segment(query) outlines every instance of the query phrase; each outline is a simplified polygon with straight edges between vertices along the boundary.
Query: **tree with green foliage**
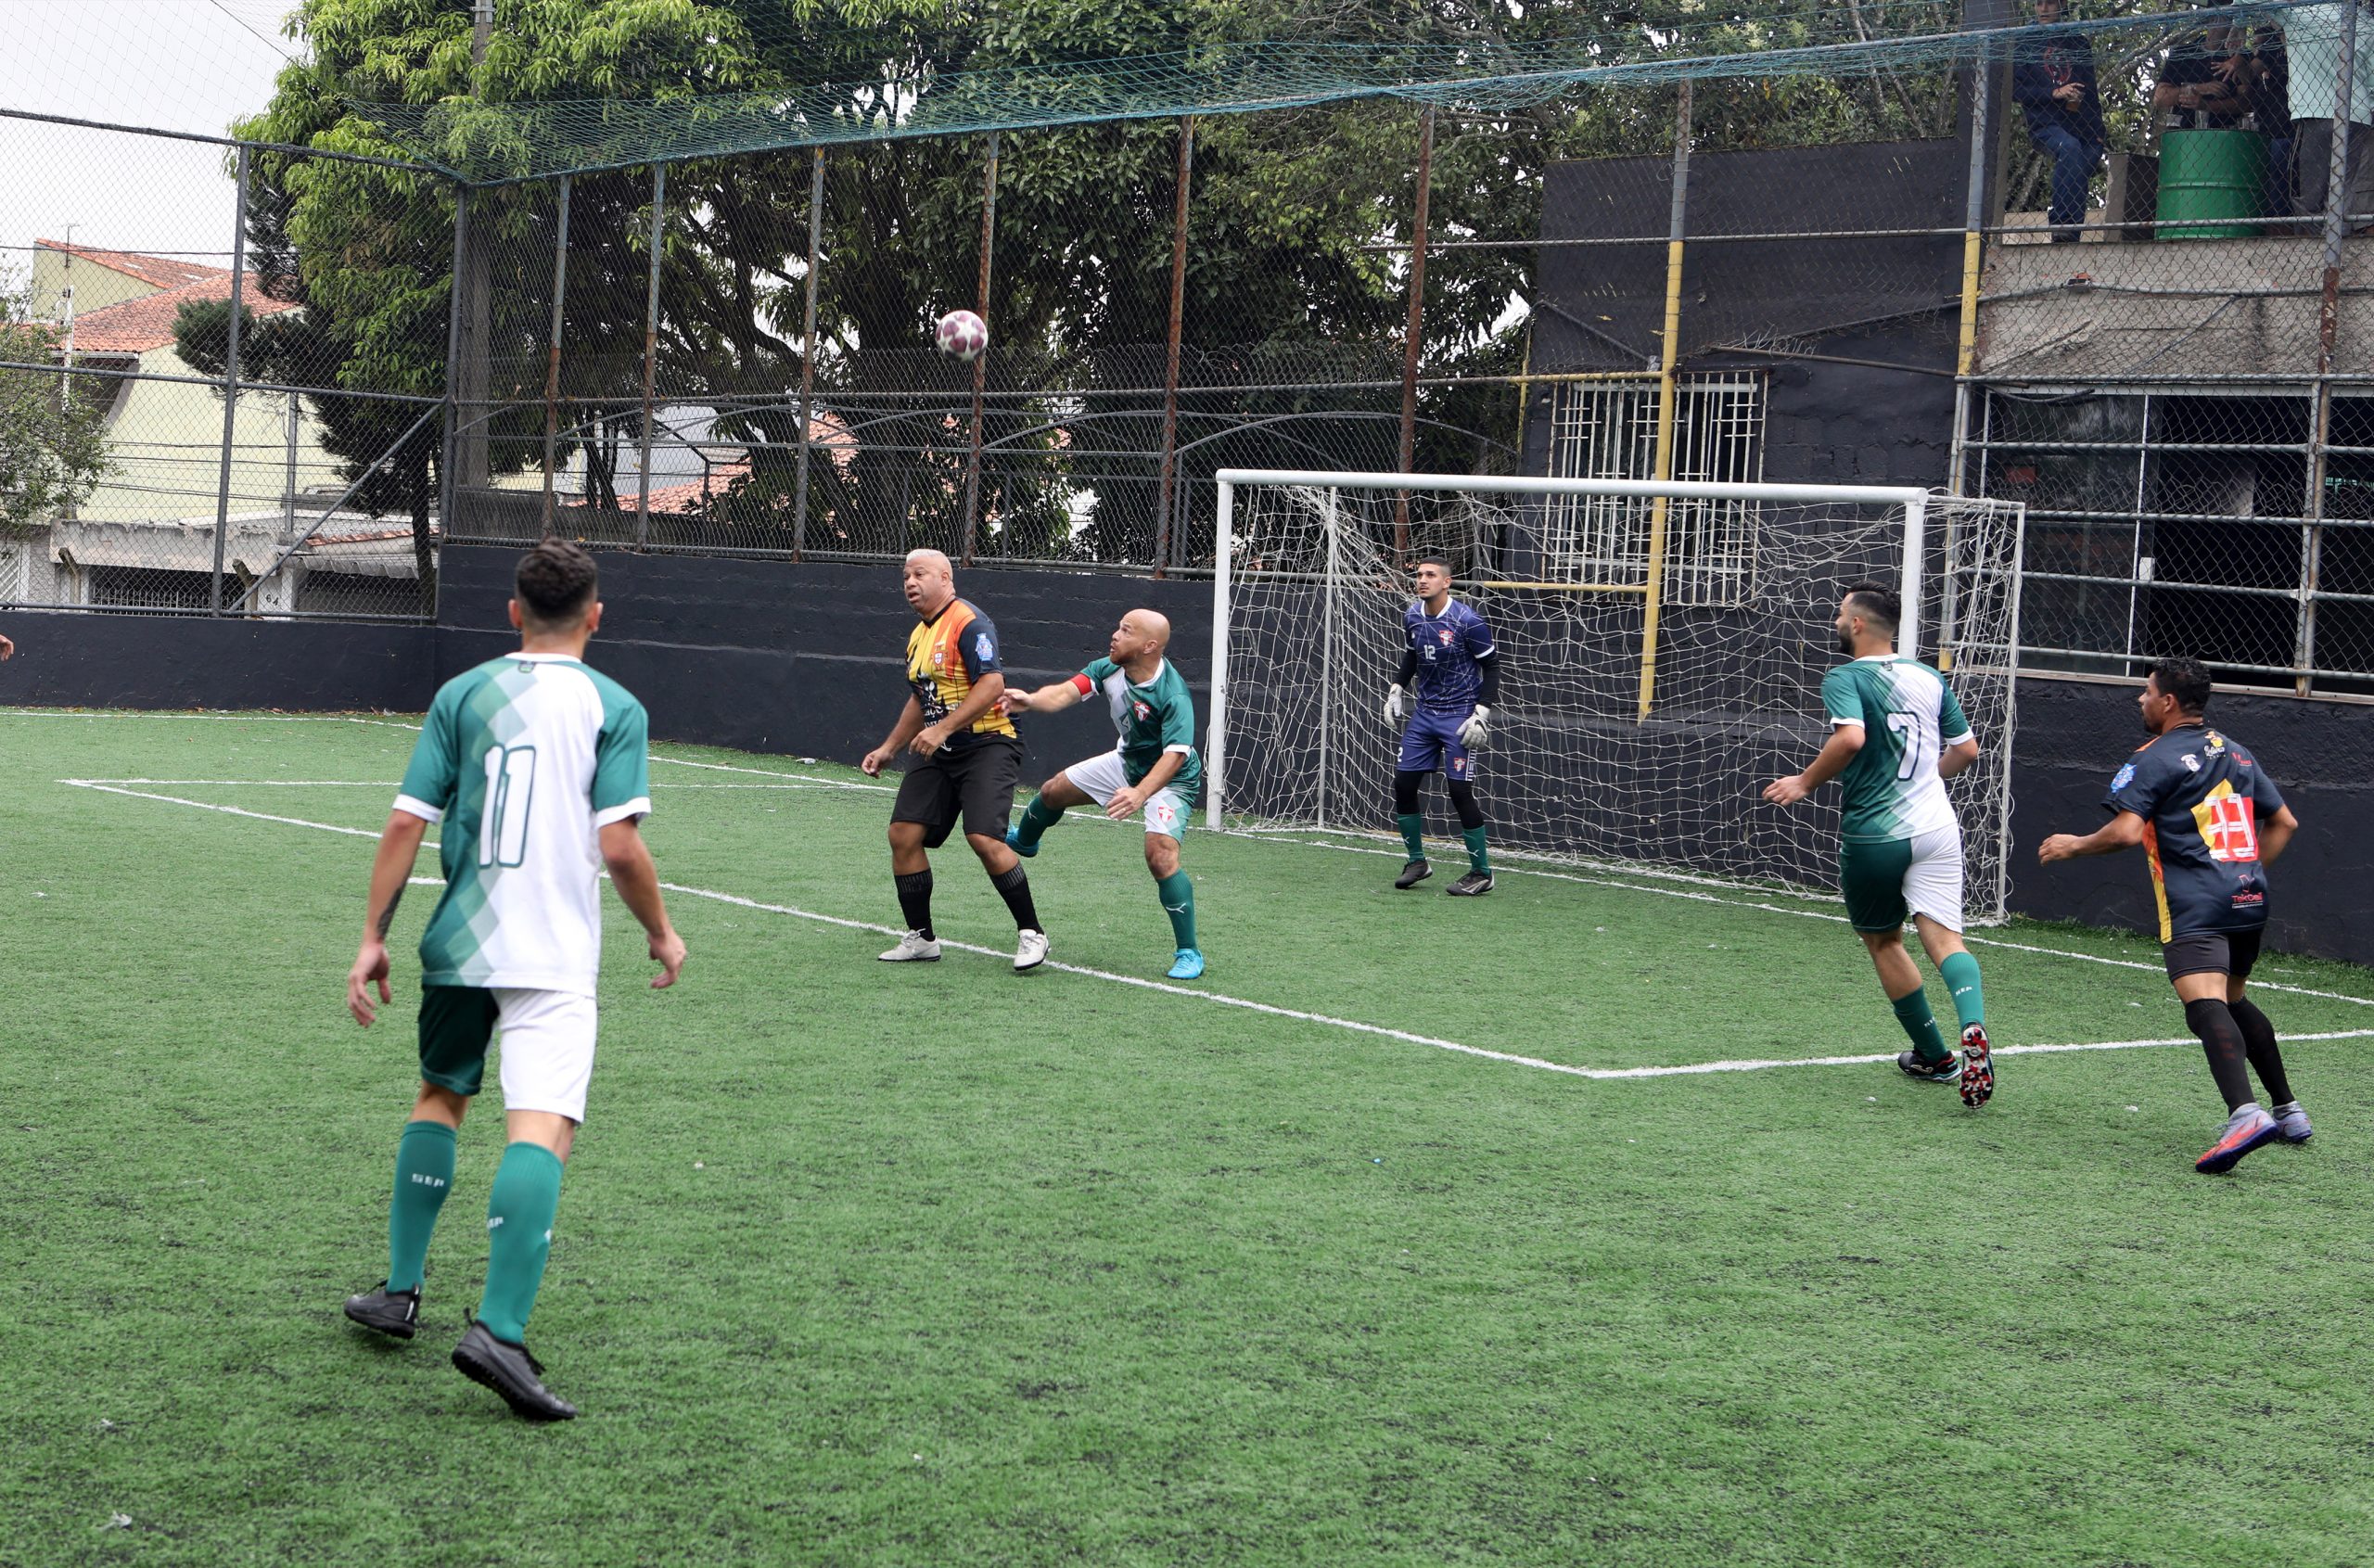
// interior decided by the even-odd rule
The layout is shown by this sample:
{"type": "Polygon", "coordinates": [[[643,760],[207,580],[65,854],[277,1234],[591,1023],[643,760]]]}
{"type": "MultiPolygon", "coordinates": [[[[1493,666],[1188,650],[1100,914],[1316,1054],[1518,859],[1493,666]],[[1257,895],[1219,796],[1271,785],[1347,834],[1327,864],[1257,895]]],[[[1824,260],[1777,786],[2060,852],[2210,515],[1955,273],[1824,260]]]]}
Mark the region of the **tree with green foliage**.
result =
{"type": "MultiPolygon", "coordinates": [[[[19,532],[57,520],[88,497],[114,468],[107,452],[105,414],[117,386],[112,380],[93,383],[58,372],[0,368],[0,529],[19,532]]],[[[59,363],[62,357],[63,333],[56,325],[30,314],[28,296],[20,289],[0,290],[0,362],[20,365],[59,363]]]]}

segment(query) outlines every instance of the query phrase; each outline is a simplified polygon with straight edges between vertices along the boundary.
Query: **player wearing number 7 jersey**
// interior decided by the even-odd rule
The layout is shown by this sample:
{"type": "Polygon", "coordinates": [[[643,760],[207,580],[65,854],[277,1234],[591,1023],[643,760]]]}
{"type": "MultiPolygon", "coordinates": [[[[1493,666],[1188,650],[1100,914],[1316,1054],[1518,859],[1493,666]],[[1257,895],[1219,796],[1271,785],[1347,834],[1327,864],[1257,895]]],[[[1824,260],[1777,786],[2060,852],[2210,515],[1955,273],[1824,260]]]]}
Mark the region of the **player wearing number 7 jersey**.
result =
{"type": "Polygon", "coordinates": [[[2212,684],[2205,669],[2189,658],[2166,658],[2155,663],[2138,699],[2142,727],[2153,737],[2118,770],[2103,803],[2112,820],[2094,835],[2053,835],[2039,847],[2042,863],[2145,847],[2151,873],[2165,967],[2229,1111],[2218,1141],[2195,1162],[2203,1173],[2222,1174],[2253,1150],[2278,1138],[2299,1144],[2313,1135],[2308,1118],[2292,1095],[2272,1023],[2244,994],[2267,918],[2267,866],[2284,850],[2299,825],[2270,778],[2247,748],[2205,722],[2212,684]],[[2256,1070],[2272,1110],[2262,1108],[2250,1091],[2251,1069],[2256,1070]]]}
{"type": "Polygon", "coordinates": [[[1963,1103],[1976,1109],[1990,1099],[1995,1081],[1978,965],[1962,943],[1963,860],[1959,824],[1944,785],[1977,759],[1979,745],[1941,672],[1895,653],[1901,601],[1886,584],[1866,581],[1847,590],[1833,624],[1840,648],[1852,661],[1829,671],[1821,686],[1832,735],[1804,772],[1771,783],[1763,795],[1772,804],[1791,806],[1833,778],[1842,779],[1840,873],[1846,911],[1912,1047],[1897,1058],[1901,1070],[1921,1081],[1958,1084],[1963,1103]],[[1939,1032],[1920,971],[1906,950],[1901,932],[1908,916],[1953,997],[1960,1027],[1960,1052],[1948,1049],[1939,1032]]]}
{"type": "Polygon", "coordinates": [[[477,1319],[453,1352],[453,1365],[532,1420],[568,1419],[576,1410],[545,1388],[523,1334],[544,1270],[565,1161],[583,1115],[595,1046],[602,868],[645,931],[661,988],[676,980],[686,952],[667,917],[656,870],[637,826],[650,809],[645,710],[631,695],[581,662],[601,614],[594,559],[575,544],[547,538],[520,561],[509,613],[524,645],[448,682],[433,700],[374,861],[364,938],[349,977],[349,1008],[364,1026],[390,994],[386,937],[427,827],[440,823],[444,890],[420,944],[424,987],[419,1016],[420,1090],[397,1153],[387,1279],[346,1302],[346,1316],[363,1326],[408,1341],[415,1333],[426,1251],[453,1176],[456,1136],[497,1031],[508,1142],[489,1197],[490,1258],[477,1319]]]}

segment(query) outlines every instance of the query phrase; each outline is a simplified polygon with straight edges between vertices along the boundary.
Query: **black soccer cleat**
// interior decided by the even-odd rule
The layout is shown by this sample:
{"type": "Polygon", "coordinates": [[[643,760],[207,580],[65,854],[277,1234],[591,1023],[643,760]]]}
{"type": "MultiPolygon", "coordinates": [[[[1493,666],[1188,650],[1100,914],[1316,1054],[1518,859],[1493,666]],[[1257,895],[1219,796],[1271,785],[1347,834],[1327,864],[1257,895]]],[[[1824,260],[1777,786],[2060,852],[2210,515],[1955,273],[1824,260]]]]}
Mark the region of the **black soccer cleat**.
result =
{"type": "Polygon", "coordinates": [[[519,1416],[531,1421],[561,1421],[576,1418],[577,1408],[549,1392],[540,1381],[543,1369],[523,1344],[516,1345],[497,1339],[482,1323],[473,1323],[451,1354],[453,1365],[469,1379],[499,1394],[519,1416]]]}
{"type": "Polygon", "coordinates": [[[1491,873],[1472,871],[1458,878],[1446,890],[1447,896],[1461,897],[1474,897],[1488,893],[1493,889],[1494,880],[1491,873]]]}
{"type": "Polygon", "coordinates": [[[384,1281],[380,1287],[348,1297],[344,1304],[344,1315],[354,1323],[395,1338],[408,1340],[415,1337],[418,1319],[419,1291],[389,1292],[384,1281]]]}
{"type": "Polygon", "coordinates": [[[1898,1053],[1896,1060],[1900,1070],[1917,1081],[1959,1086],[1961,1079],[1961,1063],[1958,1054],[1950,1052],[1941,1060],[1932,1062],[1921,1059],[1912,1051],[1908,1050],[1898,1053]]]}
{"type": "Polygon", "coordinates": [[[1429,862],[1422,859],[1406,862],[1394,884],[1397,890],[1407,890],[1433,874],[1429,862]]]}

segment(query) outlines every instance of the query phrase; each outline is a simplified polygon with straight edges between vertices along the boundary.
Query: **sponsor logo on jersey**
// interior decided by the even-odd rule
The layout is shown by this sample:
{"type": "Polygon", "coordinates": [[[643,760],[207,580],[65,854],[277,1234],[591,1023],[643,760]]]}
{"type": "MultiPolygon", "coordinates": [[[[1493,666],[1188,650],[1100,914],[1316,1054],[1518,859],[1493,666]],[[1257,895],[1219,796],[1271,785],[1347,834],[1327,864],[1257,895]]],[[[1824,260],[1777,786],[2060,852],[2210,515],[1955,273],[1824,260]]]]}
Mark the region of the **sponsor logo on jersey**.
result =
{"type": "Polygon", "coordinates": [[[2188,752],[2180,759],[2182,764],[2189,772],[2197,772],[2201,770],[2202,764],[2198,757],[2188,752]]]}
{"type": "Polygon", "coordinates": [[[994,657],[994,649],[991,638],[986,631],[976,635],[975,645],[976,657],[985,662],[994,657]]]}
{"type": "Polygon", "coordinates": [[[2130,784],[2136,776],[2137,769],[2131,762],[2121,767],[2114,776],[2111,785],[2113,791],[2123,790],[2130,784]]]}
{"type": "Polygon", "coordinates": [[[1152,711],[1150,707],[1145,701],[1133,699],[1131,705],[1134,717],[1142,722],[1149,719],[1152,711]]]}
{"type": "Polygon", "coordinates": [[[1437,630],[1436,635],[1439,642],[1445,648],[1452,644],[1455,635],[1455,631],[1449,627],[1444,627],[1437,630]]]}

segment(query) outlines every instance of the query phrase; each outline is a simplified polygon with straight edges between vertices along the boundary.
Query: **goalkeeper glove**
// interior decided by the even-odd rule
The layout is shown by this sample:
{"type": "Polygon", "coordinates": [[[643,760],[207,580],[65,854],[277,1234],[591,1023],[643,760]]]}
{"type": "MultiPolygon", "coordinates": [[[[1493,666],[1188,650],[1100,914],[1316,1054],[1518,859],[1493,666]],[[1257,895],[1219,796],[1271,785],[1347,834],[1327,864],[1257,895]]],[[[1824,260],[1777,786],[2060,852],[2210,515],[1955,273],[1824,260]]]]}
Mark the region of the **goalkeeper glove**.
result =
{"type": "Polygon", "coordinates": [[[1384,715],[1388,724],[1398,724],[1403,721],[1405,695],[1402,687],[1398,684],[1390,685],[1383,708],[1384,715]]]}
{"type": "Polygon", "coordinates": [[[1458,732],[1461,744],[1470,749],[1481,748],[1488,738],[1488,722],[1493,709],[1479,703],[1473,709],[1470,716],[1461,723],[1458,732]]]}

